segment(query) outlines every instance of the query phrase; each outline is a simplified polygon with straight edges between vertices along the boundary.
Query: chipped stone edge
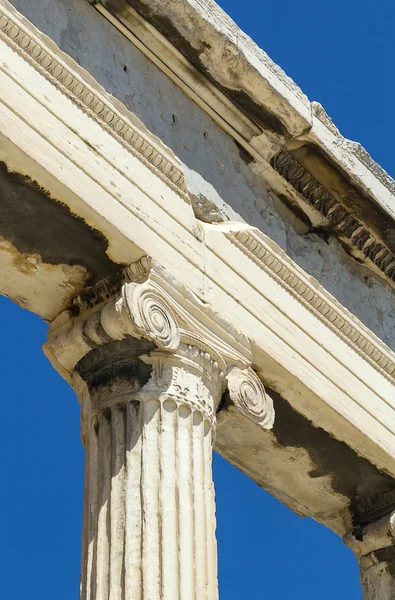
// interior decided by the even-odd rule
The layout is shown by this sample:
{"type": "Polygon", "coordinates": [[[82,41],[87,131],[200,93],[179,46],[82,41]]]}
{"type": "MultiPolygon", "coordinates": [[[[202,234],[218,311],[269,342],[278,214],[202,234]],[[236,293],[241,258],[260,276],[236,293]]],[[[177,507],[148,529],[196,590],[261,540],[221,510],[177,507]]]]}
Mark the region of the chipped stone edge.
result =
{"type": "Polygon", "coordinates": [[[147,167],[184,199],[189,202],[185,178],[180,167],[160,150],[157,143],[147,134],[138,129],[133,123],[120,113],[113,102],[105,97],[97,87],[86,81],[82,75],[73,70],[63,57],[63,53],[58,49],[43,41],[43,36],[38,35],[27,21],[17,18],[16,12],[6,0],[0,0],[0,38],[13,50],[17,53],[91,118],[110,134],[147,167]]]}
{"type": "Polygon", "coordinates": [[[135,282],[140,282],[147,278],[151,269],[151,258],[147,256],[143,256],[142,258],[117,272],[102,280],[93,286],[87,288],[80,294],[72,299],[72,307],[73,313],[77,316],[93,308],[99,304],[108,300],[118,293],[124,283],[135,282]]]}
{"type": "MultiPolygon", "coordinates": [[[[311,110],[309,100],[296,83],[261,49],[237,25],[213,0],[140,0],[136,3],[132,0],[119,0],[115,2],[108,0],[86,0],[107,17],[112,14],[114,26],[121,24],[134,33],[146,46],[145,52],[153,51],[156,56],[166,56],[168,49],[166,33],[162,34],[155,23],[155,18],[171,23],[173,32],[192,49],[199,49],[202,40],[206,43],[199,57],[203,67],[215,84],[230,89],[243,89],[256,103],[271,109],[288,130],[288,139],[306,131],[311,124],[311,110]],[[140,39],[141,30],[136,23],[136,11],[150,26],[150,35],[140,39]],[[233,75],[237,75],[238,85],[233,82],[233,75]],[[276,105],[269,107],[270,102],[276,105]]],[[[182,78],[184,80],[191,68],[196,72],[194,87],[198,88],[197,82],[202,83],[201,71],[187,59],[188,63],[182,78]]],[[[172,46],[185,55],[181,44],[171,42],[172,46]]],[[[168,54],[166,62],[170,69],[177,65],[170,64],[168,54]]],[[[173,54],[170,61],[177,60],[173,54]]],[[[225,97],[224,93],[220,92],[221,97],[225,97]]]]}
{"type": "Polygon", "coordinates": [[[313,101],[311,105],[313,113],[322,124],[334,135],[342,141],[348,151],[352,153],[390,192],[391,194],[395,195],[395,181],[385,170],[382,166],[377,163],[360,143],[348,139],[343,136],[330,117],[324,108],[319,102],[313,101]]]}
{"type": "MultiPolygon", "coordinates": [[[[141,23],[145,19],[130,5],[122,4],[123,10],[112,10],[105,0],[87,0],[125,35],[130,32],[129,39],[179,87],[191,95],[194,101],[225,131],[246,149],[256,161],[256,172],[264,172],[276,146],[262,140],[269,132],[253,133],[257,126],[250,118],[237,109],[236,105],[216,87],[216,73],[225,73],[229,70],[239,73],[244,69],[249,76],[239,80],[239,85],[248,94],[249,89],[261,90],[272,90],[263,104],[291,127],[298,121],[299,125],[294,131],[293,140],[312,140],[328,153],[358,186],[369,193],[373,199],[395,220],[395,181],[369,154],[359,143],[343,137],[320,103],[309,101],[297,84],[248,36],[236,24],[213,0],[177,0],[177,4],[145,0],[151,11],[170,20],[177,29],[187,31],[186,20],[193,18],[194,30],[202,35],[207,30],[216,43],[205,49],[204,55],[207,65],[215,64],[215,73],[211,72],[212,84],[207,80],[204,86],[202,73],[186,59],[180,59],[181,49],[174,45],[150,23],[146,20],[146,31],[141,23]],[[334,138],[335,143],[331,143],[315,129],[318,120],[334,138]],[[161,60],[161,55],[166,57],[166,65],[161,60]],[[191,78],[191,71],[196,73],[195,78],[191,78]],[[278,110],[279,105],[289,110],[278,110]],[[376,189],[377,183],[385,189],[376,189]],[[341,153],[337,152],[340,141],[341,153]]],[[[258,97],[262,102],[262,92],[258,97]]]]}
{"type": "Polygon", "coordinates": [[[324,292],[312,278],[308,278],[298,266],[283,253],[276,252],[265,239],[264,235],[257,230],[253,231],[242,230],[237,232],[229,232],[225,234],[229,240],[262,269],[344,341],[356,352],[392,383],[395,383],[395,355],[385,344],[360,322],[345,308],[338,303],[328,292],[324,292]]]}

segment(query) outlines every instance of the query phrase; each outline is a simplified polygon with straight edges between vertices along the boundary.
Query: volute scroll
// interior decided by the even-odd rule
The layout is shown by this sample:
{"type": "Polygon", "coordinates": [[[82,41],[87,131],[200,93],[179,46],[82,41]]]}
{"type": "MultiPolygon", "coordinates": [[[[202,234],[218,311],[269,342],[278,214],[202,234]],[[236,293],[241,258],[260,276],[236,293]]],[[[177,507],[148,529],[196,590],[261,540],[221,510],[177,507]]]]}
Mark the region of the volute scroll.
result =
{"type": "Polygon", "coordinates": [[[272,399],[266,392],[261,380],[251,368],[245,369],[234,367],[229,372],[226,377],[228,386],[229,396],[234,405],[239,409],[241,413],[259,425],[264,429],[271,429],[274,423],[275,413],[272,399]]]}

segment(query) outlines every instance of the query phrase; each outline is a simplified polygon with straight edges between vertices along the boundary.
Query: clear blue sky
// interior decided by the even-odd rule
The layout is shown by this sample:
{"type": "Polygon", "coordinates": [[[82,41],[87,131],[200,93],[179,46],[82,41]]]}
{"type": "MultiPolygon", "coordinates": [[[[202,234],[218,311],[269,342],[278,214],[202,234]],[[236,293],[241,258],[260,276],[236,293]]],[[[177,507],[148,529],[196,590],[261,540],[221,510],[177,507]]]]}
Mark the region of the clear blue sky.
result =
{"type": "MultiPolygon", "coordinates": [[[[79,409],[72,391],[49,366],[40,348],[46,334],[46,326],[39,319],[20,309],[4,298],[0,298],[2,376],[0,382],[0,395],[2,403],[2,433],[0,437],[0,459],[4,485],[0,497],[0,598],[6,600],[70,600],[78,597],[83,474],[83,454],[79,437],[79,409]]],[[[361,142],[394,177],[394,155],[391,140],[395,135],[393,100],[395,93],[393,70],[395,43],[394,34],[395,6],[392,0],[333,0],[329,2],[284,0],[276,2],[221,0],[220,4],[302,88],[309,98],[320,101],[345,135],[361,142]]],[[[357,566],[351,554],[334,534],[311,520],[299,518],[218,457],[214,455],[214,473],[217,495],[220,592],[221,600],[334,600],[360,600],[357,566]]]]}

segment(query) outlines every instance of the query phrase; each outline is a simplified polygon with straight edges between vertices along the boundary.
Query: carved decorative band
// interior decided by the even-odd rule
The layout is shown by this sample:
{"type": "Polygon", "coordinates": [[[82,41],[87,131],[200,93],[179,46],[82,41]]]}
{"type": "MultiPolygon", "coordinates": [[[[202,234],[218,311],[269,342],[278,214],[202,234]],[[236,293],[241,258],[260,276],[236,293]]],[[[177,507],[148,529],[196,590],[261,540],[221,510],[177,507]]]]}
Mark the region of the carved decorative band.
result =
{"type": "Polygon", "coordinates": [[[312,206],[328,219],[330,226],[336,235],[346,238],[349,244],[354,247],[370,260],[391,280],[395,282],[395,257],[392,252],[371,233],[362,222],[357,219],[328,192],[315,178],[286,151],[282,151],[272,159],[272,165],[275,169],[286,181],[290,183],[306,202],[312,206]]]}
{"type": "Polygon", "coordinates": [[[332,297],[328,294],[324,294],[305,277],[296,265],[289,260],[282,259],[265,241],[262,235],[255,232],[244,231],[227,233],[226,237],[287,291],[291,294],[362,357],[366,360],[394,384],[395,378],[395,358],[391,352],[371,331],[366,328],[332,297]]]}
{"type": "Polygon", "coordinates": [[[143,361],[153,367],[150,380],[142,389],[137,397],[138,400],[144,401],[153,397],[159,398],[163,401],[172,401],[178,405],[183,404],[193,411],[198,410],[208,423],[213,424],[215,420],[215,415],[222,395],[224,374],[220,369],[218,362],[211,355],[197,347],[186,343],[181,343],[175,353],[165,352],[156,350],[147,355],[140,356],[143,361]]]}
{"type": "Polygon", "coordinates": [[[14,50],[28,62],[104,129],[114,137],[128,150],[185,199],[187,199],[187,191],[184,176],[181,170],[167,158],[163,156],[153,142],[126,118],[120,114],[112,104],[92,86],[68,67],[66,63],[62,61],[36,36],[23,24],[18,22],[5,11],[4,7],[0,5],[0,37],[14,50]]]}

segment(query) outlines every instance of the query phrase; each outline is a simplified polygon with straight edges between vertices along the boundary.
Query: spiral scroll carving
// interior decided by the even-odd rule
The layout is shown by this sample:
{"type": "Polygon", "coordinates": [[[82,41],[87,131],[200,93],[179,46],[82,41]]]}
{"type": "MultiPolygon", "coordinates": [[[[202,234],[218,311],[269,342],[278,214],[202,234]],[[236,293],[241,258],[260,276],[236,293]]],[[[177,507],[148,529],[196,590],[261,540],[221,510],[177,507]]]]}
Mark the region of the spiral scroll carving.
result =
{"type": "Polygon", "coordinates": [[[244,370],[235,367],[228,373],[227,378],[229,395],[234,405],[239,409],[241,413],[260,425],[263,429],[272,429],[275,414],[272,399],[266,393],[262,383],[252,369],[244,370]]]}
{"type": "Polygon", "coordinates": [[[175,350],[180,345],[180,333],[177,321],[172,309],[166,301],[160,296],[156,290],[151,288],[131,283],[133,284],[126,284],[123,289],[123,295],[124,303],[127,308],[130,317],[143,336],[153,340],[158,347],[170,350],[175,350]]]}

